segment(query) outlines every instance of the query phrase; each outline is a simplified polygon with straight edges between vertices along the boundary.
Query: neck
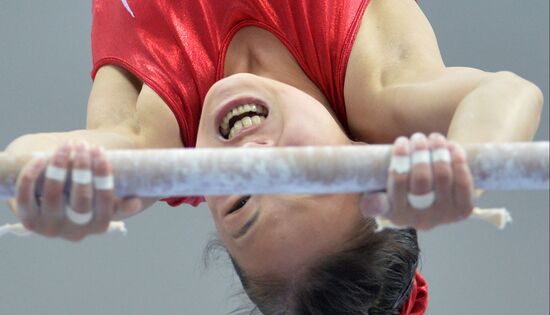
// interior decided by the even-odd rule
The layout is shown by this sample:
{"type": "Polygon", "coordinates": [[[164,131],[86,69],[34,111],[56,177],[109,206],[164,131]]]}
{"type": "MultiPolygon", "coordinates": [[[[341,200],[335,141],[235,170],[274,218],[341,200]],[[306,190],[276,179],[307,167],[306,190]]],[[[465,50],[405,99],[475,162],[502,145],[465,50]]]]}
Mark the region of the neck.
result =
{"type": "Polygon", "coordinates": [[[328,109],[331,113],[336,118],[328,101],[319,88],[308,78],[287,48],[274,35],[267,31],[256,27],[245,27],[238,32],[233,38],[227,50],[224,68],[224,76],[227,76],[238,73],[250,73],[279,81],[297,88],[315,98],[328,109]]]}

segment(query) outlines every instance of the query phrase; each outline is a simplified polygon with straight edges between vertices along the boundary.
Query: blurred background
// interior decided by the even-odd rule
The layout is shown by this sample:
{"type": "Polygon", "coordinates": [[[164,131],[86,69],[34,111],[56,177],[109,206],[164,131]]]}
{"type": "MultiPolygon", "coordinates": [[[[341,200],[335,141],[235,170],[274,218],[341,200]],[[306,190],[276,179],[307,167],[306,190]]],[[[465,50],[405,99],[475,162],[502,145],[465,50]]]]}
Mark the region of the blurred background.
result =
{"type": "MultiPolygon", "coordinates": [[[[228,314],[241,304],[241,299],[233,296],[241,288],[229,264],[222,256],[207,269],[202,266],[202,251],[214,229],[206,206],[170,208],[162,203],[127,222],[128,236],[112,235],[89,238],[78,244],[38,237],[18,238],[11,236],[0,239],[0,315],[129,314],[228,314]]],[[[430,306],[428,314],[549,314],[549,192],[521,192],[486,193],[479,206],[492,207],[506,206],[512,213],[515,222],[502,231],[479,221],[470,221],[420,233],[420,244],[423,251],[421,269],[430,284],[430,306]]],[[[91,1],[68,1],[0,0],[0,147],[4,148],[15,138],[26,133],[84,128],[87,99],[91,84],[89,73],[91,66],[90,40],[91,1]]],[[[536,139],[548,141],[549,31],[549,0],[492,0],[432,1],[426,0],[419,3],[435,29],[447,65],[476,67],[489,71],[510,70],[536,83],[546,96],[543,120],[536,139]]],[[[3,203],[0,207],[0,225],[17,221],[3,203]]]]}

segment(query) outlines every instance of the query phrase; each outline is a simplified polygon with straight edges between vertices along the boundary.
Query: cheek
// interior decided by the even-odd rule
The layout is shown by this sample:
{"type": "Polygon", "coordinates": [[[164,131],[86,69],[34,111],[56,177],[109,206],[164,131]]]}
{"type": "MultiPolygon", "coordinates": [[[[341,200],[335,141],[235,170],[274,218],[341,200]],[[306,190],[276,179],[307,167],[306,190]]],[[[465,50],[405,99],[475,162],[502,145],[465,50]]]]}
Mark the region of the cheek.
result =
{"type": "Polygon", "coordinates": [[[198,130],[197,135],[197,139],[196,146],[197,148],[202,147],[216,147],[218,143],[214,140],[217,138],[217,134],[214,134],[214,130],[210,130],[213,128],[207,128],[204,124],[207,122],[201,120],[198,130]]]}
{"type": "Polygon", "coordinates": [[[322,145],[341,144],[343,137],[343,133],[330,114],[319,111],[312,110],[314,111],[303,111],[296,115],[292,115],[286,120],[283,133],[284,143],[283,145],[294,146],[317,145],[322,145]]]}
{"type": "Polygon", "coordinates": [[[208,137],[207,137],[205,128],[203,128],[203,125],[204,123],[202,119],[201,120],[199,124],[199,127],[197,131],[197,138],[196,147],[203,147],[207,146],[205,145],[207,141],[208,137]]]}
{"type": "Polygon", "coordinates": [[[214,210],[217,209],[216,205],[219,205],[223,200],[221,199],[223,198],[218,196],[210,197],[206,196],[208,197],[205,197],[206,202],[212,216],[217,225],[219,218],[218,211],[214,210]]]}

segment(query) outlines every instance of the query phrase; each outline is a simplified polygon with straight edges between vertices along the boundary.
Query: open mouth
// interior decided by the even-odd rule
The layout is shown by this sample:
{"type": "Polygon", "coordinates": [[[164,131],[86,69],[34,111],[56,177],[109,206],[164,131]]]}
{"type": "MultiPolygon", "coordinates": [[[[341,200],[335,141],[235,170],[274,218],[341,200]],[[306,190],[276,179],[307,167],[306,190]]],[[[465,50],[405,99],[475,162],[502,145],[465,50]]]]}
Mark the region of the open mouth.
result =
{"type": "Polygon", "coordinates": [[[224,139],[230,140],[249,127],[262,124],[268,116],[269,111],[266,106],[252,103],[240,105],[230,108],[221,121],[219,128],[219,132],[224,139]]]}
{"type": "Polygon", "coordinates": [[[246,205],[246,204],[251,197],[250,195],[246,195],[248,196],[244,196],[237,201],[229,211],[226,215],[229,215],[237,212],[246,205]]]}

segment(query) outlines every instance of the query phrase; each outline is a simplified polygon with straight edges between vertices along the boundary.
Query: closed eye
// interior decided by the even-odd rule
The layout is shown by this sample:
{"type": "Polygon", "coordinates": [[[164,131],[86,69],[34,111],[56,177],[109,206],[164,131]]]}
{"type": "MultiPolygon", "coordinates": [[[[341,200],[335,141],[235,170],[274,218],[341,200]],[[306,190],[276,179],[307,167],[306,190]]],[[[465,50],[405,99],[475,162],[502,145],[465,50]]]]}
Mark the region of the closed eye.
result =
{"type": "Polygon", "coordinates": [[[233,213],[237,211],[243,207],[244,207],[247,202],[251,197],[252,196],[248,195],[241,198],[237,201],[228,213],[228,214],[233,213]]]}

